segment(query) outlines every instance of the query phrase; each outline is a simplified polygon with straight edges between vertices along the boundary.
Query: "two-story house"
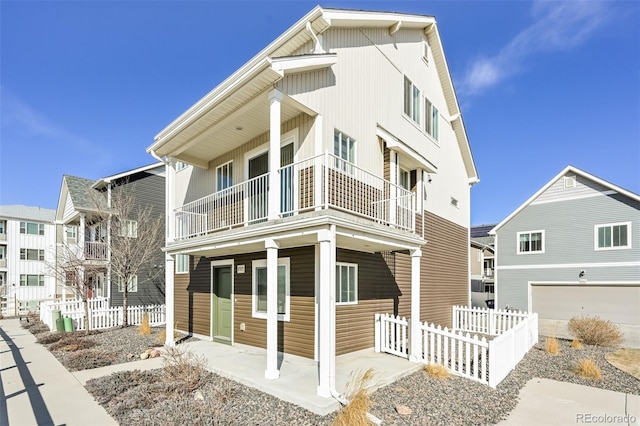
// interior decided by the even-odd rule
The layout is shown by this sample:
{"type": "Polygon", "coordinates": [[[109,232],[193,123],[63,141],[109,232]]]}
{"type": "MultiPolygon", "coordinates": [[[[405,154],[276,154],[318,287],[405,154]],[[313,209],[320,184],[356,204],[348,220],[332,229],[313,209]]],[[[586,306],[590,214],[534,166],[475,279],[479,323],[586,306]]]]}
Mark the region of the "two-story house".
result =
{"type": "Polygon", "coordinates": [[[45,300],[53,300],[56,296],[56,283],[50,270],[53,264],[55,245],[55,227],[53,223],[55,211],[50,209],[20,205],[6,205],[0,207],[0,296],[2,304],[2,314],[11,315],[37,310],[39,302],[45,300]]]}
{"type": "Polygon", "coordinates": [[[584,315],[595,315],[618,324],[625,334],[626,344],[640,347],[640,196],[572,166],[568,166],[495,227],[491,232],[496,238],[496,306],[538,312],[541,333],[569,338],[566,323],[573,317],[584,315]]]}
{"type": "MultiPolygon", "coordinates": [[[[150,165],[96,180],[87,179],[68,175],[63,176],[61,189],[55,217],[57,226],[57,259],[59,270],[72,269],[74,274],[80,268],[88,270],[87,279],[91,286],[89,297],[103,297],[108,298],[112,306],[121,306],[124,283],[119,281],[112,273],[111,261],[112,251],[111,237],[114,232],[126,232],[128,237],[137,238],[137,217],[126,218],[126,229],[122,230],[111,229],[109,213],[113,208],[114,191],[124,191],[131,194],[128,200],[141,207],[152,206],[152,215],[164,218],[165,164],[155,163],[150,165]]],[[[164,268],[161,242],[157,248],[158,255],[154,262],[144,266],[139,273],[130,282],[128,288],[128,305],[164,304],[164,273],[157,273],[153,269],[164,268]]],[[[63,297],[74,297],[73,291],[67,287],[63,297]]],[[[58,280],[64,281],[65,273],[58,273],[58,280]]],[[[63,281],[60,286],[65,289],[63,281]]]]}
{"type": "Polygon", "coordinates": [[[495,258],[494,237],[488,233],[497,225],[486,225],[472,226],[470,230],[470,265],[471,305],[475,307],[494,307],[494,264],[495,258]]]}
{"type": "Polygon", "coordinates": [[[326,9],[317,6],[160,132],[147,152],[167,162],[167,345],[173,345],[173,327],[222,344],[243,344],[266,348],[265,378],[279,378],[278,352],[316,359],[319,370],[317,394],[329,398],[335,377],[335,356],[374,347],[374,314],[390,312],[418,320],[450,325],[452,305],[469,303],[469,254],[470,188],[478,178],[434,17],[397,13],[326,9]]]}

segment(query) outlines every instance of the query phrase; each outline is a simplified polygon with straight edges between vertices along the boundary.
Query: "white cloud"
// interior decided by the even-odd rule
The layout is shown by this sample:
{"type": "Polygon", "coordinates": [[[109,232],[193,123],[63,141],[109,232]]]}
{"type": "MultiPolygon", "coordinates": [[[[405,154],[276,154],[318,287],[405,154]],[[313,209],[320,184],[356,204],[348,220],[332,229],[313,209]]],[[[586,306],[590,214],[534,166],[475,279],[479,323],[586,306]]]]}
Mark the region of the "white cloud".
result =
{"type": "Polygon", "coordinates": [[[475,95],[480,94],[522,70],[525,66],[527,59],[536,54],[564,50],[576,47],[584,43],[600,28],[605,24],[609,16],[609,11],[604,2],[586,0],[588,1],[536,1],[532,8],[533,23],[519,33],[504,47],[496,55],[479,57],[470,64],[459,88],[460,95],[475,95]]]}

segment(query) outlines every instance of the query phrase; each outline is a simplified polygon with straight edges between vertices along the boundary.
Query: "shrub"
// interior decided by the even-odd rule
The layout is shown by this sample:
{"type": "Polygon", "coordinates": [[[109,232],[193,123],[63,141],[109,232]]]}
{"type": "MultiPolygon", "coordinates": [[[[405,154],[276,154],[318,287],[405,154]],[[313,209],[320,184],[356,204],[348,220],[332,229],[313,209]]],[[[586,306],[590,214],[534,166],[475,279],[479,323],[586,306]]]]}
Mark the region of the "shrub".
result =
{"type": "Polygon", "coordinates": [[[71,335],[65,336],[63,333],[63,337],[56,342],[51,344],[49,348],[52,351],[57,351],[74,352],[80,350],[89,349],[97,345],[95,341],[88,339],[79,338],[79,337],[75,335],[71,335]]]}
{"type": "Polygon", "coordinates": [[[165,380],[182,384],[187,391],[191,391],[203,385],[208,372],[206,371],[207,359],[202,356],[197,356],[190,352],[181,350],[177,348],[168,348],[163,354],[163,373],[165,380]]]}
{"type": "Polygon", "coordinates": [[[37,339],[37,343],[43,344],[48,345],[46,344],[51,344],[57,342],[66,336],[65,335],[65,334],[61,332],[51,332],[53,333],[48,333],[40,335],[37,339]]]}
{"type": "Polygon", "coordinates": [[[597,380],[601,379],[601,372],[594,359],[592,358],[583,358],[578,361],[578,364],[575,369],[575,373],[583,377],[590,379],[597,380]]]}
{"type": "Polygon", "coordinates": [[[615,346],[621,343],[623,334],[616,325],[610,321],[604,320],[596,316],[583,316],[571,318],[568,324],[568,330],[575,338],[580,340],[583,344],[602,346],[606,347],[615,346]]]}
{"type": "Polygon", "coordinates": [[[582,349],[582,345],[580,341],[579,340],[574,338],[571,343],[571,348],[576,349],[582,349]]]}
{"type": "Polygon", "coordinates": [[[345,395],[349,402],[347,405],[342,408],[336,417],[333,424],[336,426],[369,426],[370,422],[367,415],[371,405],[370,396],[368,389],[369,382],[373,379],[375,373],[373,369],[369,369],[352,374],[346,390],[345,395]]]}
{"type": "Polygon", "coordinates": [[[63,363],[68,370],[75,371],[97,368],[110,365],[115,361],[117,354],[113,352],[92,350],[90,349],[83,349],[69,354],[63,358],[63,363]]]}
{"type": "Polygon", "coordinates": [[[560,346],[558,341],[556,337],[554,336],[546,337],[545,346],[545,351],[550,354],[553,355],[557,355],[560,351],[560,346]]]}
{"type": "Polygon", "coordinates": [[[139,331],[141,335],[150,335],[151,333],[151,328],[149,322],[149,318],[148,313],[144,312],[142,320],[140,327],[139,326],[139,331]]]}
{"type": "Polygon", "coordinates": [[[439,380],[443,380],[449,377],[450,373],[448,369],[444,366],[440,364],[428,364],[423,368],[429,375],[439,380]]]}

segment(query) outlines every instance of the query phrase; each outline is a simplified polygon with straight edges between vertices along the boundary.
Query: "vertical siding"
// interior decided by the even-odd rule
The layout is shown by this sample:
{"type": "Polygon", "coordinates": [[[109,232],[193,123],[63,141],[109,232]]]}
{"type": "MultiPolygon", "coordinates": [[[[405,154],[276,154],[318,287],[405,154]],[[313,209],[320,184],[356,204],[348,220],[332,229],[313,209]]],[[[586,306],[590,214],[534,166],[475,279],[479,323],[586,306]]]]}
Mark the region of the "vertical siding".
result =
{"type": "Polygon", "coordinates": [[[428,212],[425,212],[425,237],[428,243],[422,248],[421,269],[421,320],[450,327],[452,311],[451,306],[456,305],[468,305],[469,295],[468,257],[468,229],[428,212]]]}

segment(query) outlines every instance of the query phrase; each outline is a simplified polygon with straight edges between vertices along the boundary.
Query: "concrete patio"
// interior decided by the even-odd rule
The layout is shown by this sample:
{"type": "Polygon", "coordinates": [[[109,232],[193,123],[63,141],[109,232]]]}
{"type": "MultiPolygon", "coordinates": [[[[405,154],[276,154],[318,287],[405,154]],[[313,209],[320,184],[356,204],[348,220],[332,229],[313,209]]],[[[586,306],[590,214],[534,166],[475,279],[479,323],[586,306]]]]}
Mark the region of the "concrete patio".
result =
{"type": "MultiPolygon", "coordinates": [[[[226,377],[273,395],[288,402],[298,405],[319,415],[326,415],[338,409],[340,405],[335,398],[324,398],[317,396],[318,374],[317,363],[313,360],[292,355],[279,353],[278,363],[281,377],[272,381],[264,378],[266,363],[266,350],[239,344],[232,346],[206,341],[192,341],[178,345],[196,355],[205,357],[208,361],[208,369],[221,376],[226,377]]],[[[344,392],[352,372],[362,371],[372,367],[376,373],[371,390],[385,386],[404,376],[419,370],[423,364],[412,363],[405,359],[388,354],[376,353],[371,349],[336,357],[336,390],[340,393],[344,392]]]]}

